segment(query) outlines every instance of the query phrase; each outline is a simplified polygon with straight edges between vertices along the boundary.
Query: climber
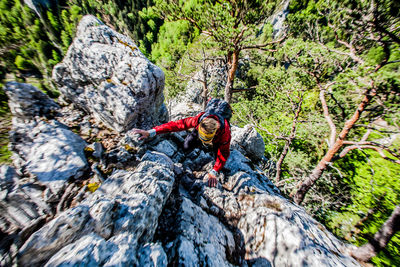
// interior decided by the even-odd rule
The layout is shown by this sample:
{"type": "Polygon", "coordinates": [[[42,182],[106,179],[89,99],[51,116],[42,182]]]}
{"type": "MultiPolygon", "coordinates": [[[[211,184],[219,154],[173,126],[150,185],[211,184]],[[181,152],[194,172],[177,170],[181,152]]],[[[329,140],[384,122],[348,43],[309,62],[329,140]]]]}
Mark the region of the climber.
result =
{"type": "Polygon", "coordinates": [[[211,187],[215,187],[218,183],[217,178],[218,174],[224,166],[230,154],[230,148],[231,134],[229,120],[232,113],[229,104],[222,100],[216,99],[211,99],[208,103],[206,110],[193,117],[190,117],[176,121],[171,121],[167,123],[157,126],[150,130],[132,129],[131,131],[134,133],[140,134],[139,140],[145,139],[149,137],[153,137],[157,134],[187,130],[194,128],[192,132],[185,137],[184,146],[184,152],[187,152],[197,147],[203,147],[214,150],[215,162],[213,169],[207,174],[208,185],[211,187]]]}

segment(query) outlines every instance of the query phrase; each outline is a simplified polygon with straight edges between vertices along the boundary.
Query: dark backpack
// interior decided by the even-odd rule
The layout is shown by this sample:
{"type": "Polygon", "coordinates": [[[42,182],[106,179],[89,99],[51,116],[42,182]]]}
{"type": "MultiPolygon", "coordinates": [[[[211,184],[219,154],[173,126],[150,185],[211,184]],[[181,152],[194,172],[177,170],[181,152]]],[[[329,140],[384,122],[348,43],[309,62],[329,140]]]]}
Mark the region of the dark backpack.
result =
{"type": "Polygon", "coordinates": [[[217,116],[221,124],[221,128],[225,130],[225,119],[229,122],[232,116],[232,110],[229,104],[225,101],[221,99],[213,98],[207,103],[206,107],[205,112],[200,118],[199,120],[199,124],[202,120],[210,115],[214,115],[217,116]]]}

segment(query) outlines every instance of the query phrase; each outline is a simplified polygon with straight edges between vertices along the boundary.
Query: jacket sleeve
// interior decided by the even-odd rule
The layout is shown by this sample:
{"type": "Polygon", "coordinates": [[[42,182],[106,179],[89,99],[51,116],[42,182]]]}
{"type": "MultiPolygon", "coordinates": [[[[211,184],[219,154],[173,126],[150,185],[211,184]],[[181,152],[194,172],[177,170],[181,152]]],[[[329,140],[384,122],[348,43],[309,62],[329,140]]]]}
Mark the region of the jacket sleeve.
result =
{"type": "Polygon", "coordinates": [[[226,125],[224,134],[223,135],[221,139],[221,143],[217,150],[217,154],[216,161],[214,165],[213,169],[218,172],[225,166],[226,162],[230,155],[230,150],[231,134],[229,125],[226,125]]]}
{"type": "Polygon", "coordinates": [[[198,120],[202,113],[201,113],[194,117],[190,117],[176,121],[171,121],[167,123],[155,127],[152,129],[155,129],[157,134],[172,132],[176,132],[190,129],[191,128],[195,128],[197,125],[198,120]]]}

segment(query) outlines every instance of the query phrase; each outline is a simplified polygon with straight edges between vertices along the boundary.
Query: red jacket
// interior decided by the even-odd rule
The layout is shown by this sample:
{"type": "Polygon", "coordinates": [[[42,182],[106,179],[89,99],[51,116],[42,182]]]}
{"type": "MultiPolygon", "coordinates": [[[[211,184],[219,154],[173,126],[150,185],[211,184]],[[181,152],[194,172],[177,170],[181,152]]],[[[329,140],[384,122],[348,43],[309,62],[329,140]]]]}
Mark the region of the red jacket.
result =
{"type": "MultiPolygon", "coordinates": [[[[213,169],[218,172],[223,168],[230,154],[230,149],[231,133],[229,124],[227,120],[225,120],[225,129],[221,129],[217,130],[212,142],[214,147],[217,148],[217,155],[215,164],[213,169]]],[[[199,119],[204,113],[203,111],[194,117],[190,117],[176,121],[172,121],[152,128],[156,130],[156,134],[166,133],[171,132],[176,132],[190,129],[191,128],[199,128],[199,119]]],[[[214,118],[219,122],[217,116],[212,115],[208,116],[214,118]]]]}

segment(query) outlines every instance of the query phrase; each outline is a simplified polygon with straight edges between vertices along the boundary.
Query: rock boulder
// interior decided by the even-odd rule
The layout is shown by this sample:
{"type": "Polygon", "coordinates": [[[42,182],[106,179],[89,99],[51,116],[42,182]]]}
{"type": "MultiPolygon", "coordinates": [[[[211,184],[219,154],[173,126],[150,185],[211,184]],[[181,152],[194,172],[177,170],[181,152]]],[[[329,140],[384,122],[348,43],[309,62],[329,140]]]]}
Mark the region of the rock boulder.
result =
{"type": "Polygon", "coordinates": [[[139,50],[135,43],[129,38],[116,32],[93,16],[87,15],[82,18],[79,24],[75,38],[62,62],[55,66],[53,70],[53,78],[64,97],[108,126],[120,132],[127,130],[133,127],[142,128],[147,128],[159,122],[160,118],[165,118],[166,109],[163,105],[164,74],[161,69],[150,62],[139,50]]]}
{"type": "Polygon", "coordinates": [[[4,88],[9,100],[8,102],[11,112],[13,116],[22,119],[31,119],[37,116],[48,116],[56,112],[59,107],[56,103],[45,94],[39,90],[35,87],[29,84],[13,82],[7,82],[4,88]]]}

